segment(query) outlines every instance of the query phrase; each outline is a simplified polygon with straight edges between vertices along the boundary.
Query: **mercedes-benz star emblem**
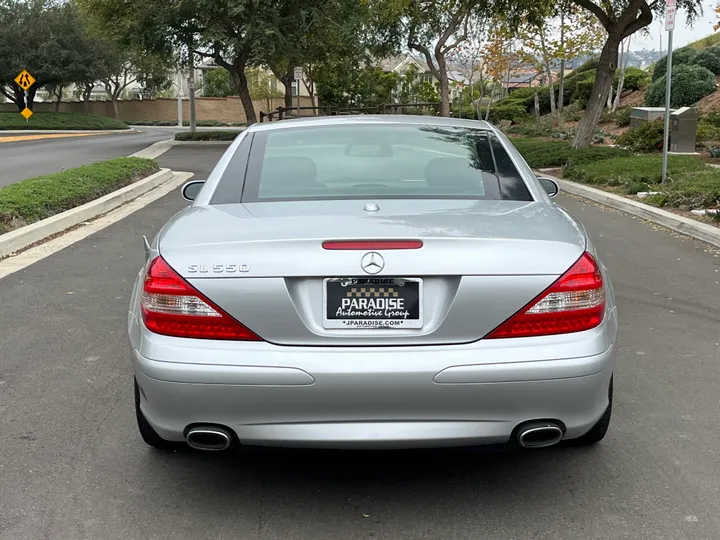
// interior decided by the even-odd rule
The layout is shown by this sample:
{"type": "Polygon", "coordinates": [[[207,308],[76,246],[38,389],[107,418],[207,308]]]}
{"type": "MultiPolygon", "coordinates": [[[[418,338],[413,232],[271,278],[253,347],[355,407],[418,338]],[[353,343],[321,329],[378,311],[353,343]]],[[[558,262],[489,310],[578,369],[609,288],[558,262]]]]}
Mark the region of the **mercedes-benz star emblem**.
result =
{"type": "Polygon", "coordinates": [[[379,253],[375,252],[369,252],[363,256],[361,262],[361,266],[364,271],[369,274],[377,274],[383,270],[385,263],[384,259],[379,253]]]}

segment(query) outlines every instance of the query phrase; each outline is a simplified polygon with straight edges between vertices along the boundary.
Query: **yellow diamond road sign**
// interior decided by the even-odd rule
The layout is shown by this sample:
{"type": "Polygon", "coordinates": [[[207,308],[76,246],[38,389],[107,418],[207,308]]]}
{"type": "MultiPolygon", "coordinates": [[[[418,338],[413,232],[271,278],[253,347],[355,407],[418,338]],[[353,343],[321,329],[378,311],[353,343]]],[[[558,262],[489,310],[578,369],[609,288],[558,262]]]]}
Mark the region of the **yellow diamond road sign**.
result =
{"type": "Polygon", "coordinates": [[[14,80],[19,87],[26,91],[37,81],[27,70],[23,70],[14,80]]]}
{"type": "Polygon", "coordinates": [[[25,108],[20,114],[27,120],[34,114],[29,108],[25,108]]]}

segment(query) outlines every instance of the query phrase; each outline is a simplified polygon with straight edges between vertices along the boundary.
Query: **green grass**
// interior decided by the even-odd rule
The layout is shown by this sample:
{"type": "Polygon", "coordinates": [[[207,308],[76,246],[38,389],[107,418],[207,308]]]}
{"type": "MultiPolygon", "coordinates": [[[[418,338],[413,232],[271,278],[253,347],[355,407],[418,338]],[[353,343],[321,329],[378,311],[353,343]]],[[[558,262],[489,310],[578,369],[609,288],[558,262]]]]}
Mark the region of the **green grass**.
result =
{"type": "MultiPolygon", "coordinates": [[[[571,162],[564,170],[564,177],[570,180],[591,185],[620,186],[628,185],[632,183],[642,183],[650,185],[658,184],[661,180],[662,160],[662,155],[638,155],[640,156],[625,157],[610,159],[599,162],[571,162]]],[[[673,178],[710,169],[703,161],[693,156],[678,156],[670,155],[668,163],[669,178],[673,178]]]]}
{"type": "Polygon", "coordinates": [[[535,169],[548,168],[562,168],[570,162],[579,163],[601,161],[612,158],[624,157],[632,155],[629,151],[613,147],[592,146],[584,149],[573,149],[569,142],[563,141],[540,140],[525,138],[512,138],[512,142],[530,166],[535,169]]]}
{"type": "Polygon", "coordinates": [[[52,216],[81,205],[128,185],[159,170],[156,161],[140,158],[119,158],[57,173],[25,180],[0,189],[0,234],[52,216]]]}
{"type": "Polygon", "coordinates": [[[183,132],[175,134],[175,140],[180,141],[232,141],[242,132],[239,130],[229,131],[212,130],[214,131],[199,131],[194,133],[188,132],[183,132]]]}
{"type": "Polygon", "coordinates": [[[668,183],[661,186],[662,155],[641,155],[630,157],[568,165],[564,170],[564,178],[580,183],[617,188],[626,194],[635,194],[641,191],[651,191],[660,193],[642,201],[655,206],[666,206],[683,210],[710,208],[720,204],[720,170],[707,165],[701,160],[693,156],[669,156],[668,169],[668,183]]]}
{"type": "Polygon", "coordinates": [[[113,130],[128,129],[129,126],[122,122],[110,118],[88,114],[68,113],[37,112],[27,121],[18,112],[0,112],[0,130],[113,130]]]}

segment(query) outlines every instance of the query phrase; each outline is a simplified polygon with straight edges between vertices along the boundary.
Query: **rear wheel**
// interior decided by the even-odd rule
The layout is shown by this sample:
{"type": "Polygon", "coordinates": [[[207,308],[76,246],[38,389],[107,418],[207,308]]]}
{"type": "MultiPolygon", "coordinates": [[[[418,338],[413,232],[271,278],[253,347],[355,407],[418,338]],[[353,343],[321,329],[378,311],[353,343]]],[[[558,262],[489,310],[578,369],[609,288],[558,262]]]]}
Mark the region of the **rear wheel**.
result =
{"type": "Polygon", "coordinates": [[[608,406],[603,415],[590,431],[581,437],[567,441],[568,446],[588,446],[593,445],[601,441],[605,436],[608,430],[612,413],[613,397],[613,379],[611,376],[611,379],[608,392],[609,402],[608,406]]]}
{"type": "Polygon", "coordinates": [[[167,441],[159,436],[148,422],[140,408],[140,391],[136,380],[134,378],[134,387],[135,407],[137,423],[140,434],[146,444],[160,450],[171,450],[176,448],[177,444],[171,441],[167,441]]]}

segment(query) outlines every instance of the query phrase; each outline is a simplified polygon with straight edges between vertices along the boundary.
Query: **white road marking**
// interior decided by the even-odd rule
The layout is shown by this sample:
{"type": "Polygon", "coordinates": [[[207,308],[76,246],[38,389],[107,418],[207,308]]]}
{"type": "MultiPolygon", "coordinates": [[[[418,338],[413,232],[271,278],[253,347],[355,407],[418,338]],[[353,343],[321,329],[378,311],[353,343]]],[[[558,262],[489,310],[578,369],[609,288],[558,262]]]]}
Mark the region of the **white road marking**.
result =
{"type": "Polygon", "coordinates": [[[149,159],[156,159],[168,151],[174,146],[176,141],[173,139],[166,140],[157,142],[142,150],[133,154],[128,157],[135,157],[149,159]]]}
{"type": "Polygon", "coordinates": [[[25,268],[71,245],[76,243],[101,230],[125,218],[178,188],[193,176],[193,173],[181,172],[174,172],[173,178],[156,188],[112,211],[58,237],[28,250],[0,261],[0,279],[25,268]]]}

